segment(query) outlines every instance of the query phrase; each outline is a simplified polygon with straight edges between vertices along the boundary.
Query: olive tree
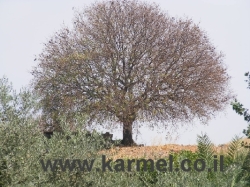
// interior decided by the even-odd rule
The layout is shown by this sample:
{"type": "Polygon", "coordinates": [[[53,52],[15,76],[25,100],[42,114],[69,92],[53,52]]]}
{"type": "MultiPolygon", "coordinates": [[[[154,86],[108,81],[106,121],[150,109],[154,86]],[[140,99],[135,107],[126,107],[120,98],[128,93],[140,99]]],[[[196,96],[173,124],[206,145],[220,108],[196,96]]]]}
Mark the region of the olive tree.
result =
{"type": "MultiPolygon", "coordinates": [[[[247,129],[244,129],[243,132],[249,139],[250,137],[250,116],[249,109],[244,108],[243,103],[242,105],[239,101],[238,102],[236,98],[233,103],[232,101],[231,103],[232,107],[235,112],[240,115],[243,115],[244,116],[244,120],[249,123],[247,129]]],[[[244,80],[247,82],[248,86],[247,88],[250,89],[250,75],[248,71],[247,73],[245,73],[246,78],[247,76],[247,80],[244,80]]]]}
{"type": "MultiPolygon", "coordinates": [[[[236,98],[233,102],[231,102],[232,107],[235,112],[240,115],[243,116],[245,121],[248,122],[248,126],[247,129],[244,129],[243,132],[247,137],[249,140],[250,136],[250,116],[249,109],[245,108],[244,107],[236,98]]],[[[250,170],[250,149],[248,149],[248,153],[244,160],[241,170],[236,179],[236,182],[244,180],[248,183],[246,184],[249,185],[250,183],[250,174],[249,176],[250,170]]],[[[246,81],[248,86],[247,88],[250,89],[250,76],[249,72],[246,72],[245,75],[247,78],[248,79],[244,81],[246,81]]],[[[242,141],[242,146],[244,146],[246,148],[250,148],[250,147],[249,143],[242,141]]]]}
{"type": "Polygon", "coordinates": [[[76,11],[72,30],[65,26],[52,37],[45,45],[44,49],[38,57],[38,66],[32,70],[34,77],[34,87],[40,95],[44,104],[44,112],[56,114],[65,113],[69,116],[75,112],[80,112],[89,115],[89,124],[97,124],[93,122],[114,122],[118,125],[123,125],[123,144],[128,145],[133,144],[132,133],[133,123],[143,121],[157,121],[161,122],[168,121],[175,122],[180,121],[187,122],[197,118],[202,121],[206,121],[217,112],[222,110],[226,105],[231,97],[228,91],[228,85],[229,77],[223,61],[223,54],[217,51],[204,31],[189,18],[180,18],[176,19],[161,11],[158,5],[132,0],[95,2],[81,11],[76,11]]]}

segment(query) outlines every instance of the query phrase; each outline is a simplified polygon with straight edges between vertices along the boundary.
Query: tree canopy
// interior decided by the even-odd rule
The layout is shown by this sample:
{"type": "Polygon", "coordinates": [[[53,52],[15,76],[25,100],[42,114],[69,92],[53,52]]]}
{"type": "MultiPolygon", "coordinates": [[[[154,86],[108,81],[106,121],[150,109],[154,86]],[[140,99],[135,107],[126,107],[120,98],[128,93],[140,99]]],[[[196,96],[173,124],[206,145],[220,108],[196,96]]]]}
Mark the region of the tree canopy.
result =
{"type": "Polygon", "coordinates": [[[204,31],[190,19],[174,18],[162,11],[157,5],[133,0],[98,2],[75,14],[73,29],[65,27],[58,32],[45,44],[45,48],[38,58],[38,66],[31,72],[34,76],[34,87],[42,98],[44,112],[53,119],[60,113],[65,113],[71,116],[76,112],[88,114],[90,123],[97,121],[101,122],[114,121],[123,125],[123,144],[128,145],[133,144],[132,133],[133,123],[137,121],[191,121],[196,118],[205,121],[225,107],[231,97],[228,88],[229,77],[223,61],[223,54],[217,51],[204,31]]]}

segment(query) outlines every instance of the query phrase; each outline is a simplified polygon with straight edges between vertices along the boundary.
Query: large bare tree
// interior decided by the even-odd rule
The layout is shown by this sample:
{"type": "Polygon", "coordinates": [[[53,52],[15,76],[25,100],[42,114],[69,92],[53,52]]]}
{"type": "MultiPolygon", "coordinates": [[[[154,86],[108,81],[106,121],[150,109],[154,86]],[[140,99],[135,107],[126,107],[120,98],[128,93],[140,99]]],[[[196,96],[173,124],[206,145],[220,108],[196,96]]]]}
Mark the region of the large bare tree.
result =
{"type": "Polygon", "coordinates": [[[223,110],[231,96],[228,90],[228,82],[229,78],[223,60],[223,55],[214,48],[204,31],[190,19],[176,19],[161,11],[157,5],[131,0],[117,1],[106,1],[93,4],[82,11],[76,11],[73,29],[65,27],[55,34],[46,44],[38,59],[39,64],[33,71],[35,88],[41,96],[44,103],[44,111],[50,112],[54,111],[67,113],[80,112],[88,114],[91,123],[97,121],[115,121],[123,125],[123,145],[133,145],[132,132],[133,123],[140,121],[190,121],[194,119],[207,120],[217,112],[223,110]]]}

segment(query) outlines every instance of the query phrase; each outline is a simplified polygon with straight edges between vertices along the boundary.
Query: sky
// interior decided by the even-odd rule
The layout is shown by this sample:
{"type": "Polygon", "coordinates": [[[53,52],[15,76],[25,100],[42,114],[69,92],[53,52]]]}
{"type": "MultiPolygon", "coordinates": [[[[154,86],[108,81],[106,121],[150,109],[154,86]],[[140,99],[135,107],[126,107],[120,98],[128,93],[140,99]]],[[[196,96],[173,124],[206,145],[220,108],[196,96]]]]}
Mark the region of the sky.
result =
{"type": "MultiPolygon", "coordinates": [[[[47,42],[50,37],[64,25],[71,27],[75,9],[80,9],[96,1],[90,0],[86,1],[80,0],[55,0],[51,1],[47,0],[38,0],[34,1],[28,0],[0,0],[0,77],[6,76],[12,82],[15,89],[18,90],[22,87],[28,86],[32,78],[31,69],[38,64],[33,60],[42,52],[43,44],[47,42]]],[[[244,73],[250,70],[250,1],[248,0],[158,0],[153,1],[147,0],[147,2],[155,2],[164,11],[173,17],[187,17],[193,19],[194,23],[199,24],[202,29],[206,31],[212,43],[217,49],[225,54],[224,62],[228,68],[228,73],[231,77],[230,87],[237,98],[245,107],[250,109],[250,90],[246,89],[247,85],[245,81],[244,73]]],[[[134,138],[137,143],[148,145],[157,145],[166,143],[191,144],[195,144],[197,135],[206,133],[214,144],[221,144],[229,142],[235,135],[243,136],[242,130],[248,126],[242,116],[238,116],[229,104],[226,109],[220,113],[206,125],[203,125],[197,121],[194,125],[189,125],[181,126],[177,129],[150,129],[145,126],[139,129],[140,134],[134,133],[134,138]]],[[[114,134],[114,139],[122,139],[122,133],[121,128],[113,132],[114,134]]]]}

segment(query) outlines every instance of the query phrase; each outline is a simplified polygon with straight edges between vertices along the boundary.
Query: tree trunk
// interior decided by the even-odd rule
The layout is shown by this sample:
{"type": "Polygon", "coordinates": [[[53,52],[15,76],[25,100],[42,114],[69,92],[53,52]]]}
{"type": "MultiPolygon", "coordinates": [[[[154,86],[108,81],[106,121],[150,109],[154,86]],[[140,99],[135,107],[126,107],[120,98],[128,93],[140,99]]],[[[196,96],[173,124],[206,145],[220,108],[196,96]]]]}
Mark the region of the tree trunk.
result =
{"type": "Polygon", "coordinates": [[[132,137],[132,126],[133,122],[124,122],[123,125],[123,139],[121,143],[125,146],[131,146],[135,144],[135,143],[132,137]]]}

